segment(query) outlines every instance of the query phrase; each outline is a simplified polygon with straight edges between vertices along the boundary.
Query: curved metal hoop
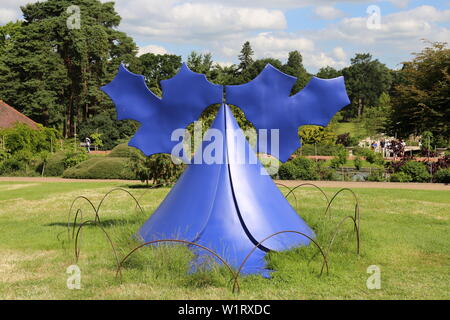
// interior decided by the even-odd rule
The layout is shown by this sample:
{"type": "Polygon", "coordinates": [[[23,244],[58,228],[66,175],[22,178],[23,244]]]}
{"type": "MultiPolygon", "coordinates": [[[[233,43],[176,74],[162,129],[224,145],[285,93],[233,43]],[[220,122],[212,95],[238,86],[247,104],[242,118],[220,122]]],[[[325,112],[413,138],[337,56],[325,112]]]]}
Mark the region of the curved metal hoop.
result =
{"type": "Polygon", "coordinates": [[[105,199],[106,198],[112,193],[116,191],[121,191],[126,193],[130,196],[132,197],[136,204],[139,208],[142,214],[144,214],[144,212],[138,201],[135,196],[128,191],[128,190],[118,187],[119,188],[115,188],[107,192],[103,197],[99,203],[98,207],[97,208],[97,214],[98,214],[103,203],[105,199]]]}
{"type": "MultiPolygon", "coordinates": [[[[330,209],[333,202],[340,193],[346,191],[350,192],[353,196],[355,200],[355,211],[354,216],[346,216],[339,222],[327,248],[327,255],[329,255],[331,248],[338,233],[340,229],[343,224],[347,219],[352,219],[353,223],[356,234],[357,250],[357,255],[360,255],[360,219],[359,202],[357,197],[355,193],[351,189],[347,188],[342,188],[334,194],[329,202],[327,207],[325,211],[325,217],[330,210],[330,209]]],[[[322,264],[322,271],[324,267],[322,264]]],[[[316,256],[314,255],[312,259],[316,256]]]]}
{"type": "Polygon", "coordinates": [[[353,196],[355,201],[355,219],[357,214],[358,216],[358,221],[359,219],[359,202],[357,197],[353,190],[352,190],[348,188],[342,188],[335,193],[329,202],[325,211],[325,215],[327,215],[330,209],[332,203],[340,193],[346,191],[350,192],[353,196]]]}
{"type": "MultiPolygon", "coordinates": [[[[286,199],[288,199],[288,195],[291,194],[291,189],[290,187],[285,185],[286,184],[279,183],[275,183],[276,185],[284,187],[288,189],[288,192],[285,194],[283,194],[286,199]]],[[[295,203],[295,209],[296,209],[298,204],[297,197],[295,193],[292,193],[293,197],[294,195],[295,203]]]]}
{"type": "Polygon", "coordinates": [[[353,216],[347,216],[343,218],[336,228],[335,232],[333,235],[331,240],[330,241],[327,251],[327,254],[331,249],[331,247],[340,229],[340,228],[347,219],[351,219],[355,228],[356,232],[357,248],[357,253],[359,256],[360,252],[359,248],[360,246],[360,241],[358,229],[359,229],[357,222],[353,216]]]}
{"type": "MultiPolygon", "coordinates": [[[[137,199],[129,191],[122,188],[115,188],[107,192],[100,201],[96,208],[90,199],[84,196],[78,196],[73,200],[69,210],[68,221],[68,236],[70,242],[70,218],[75,202],[80,199],[87,201],[94,212],[94,220],[88,220],[81,223],[76,233],[75,230],[78,217],[82,219],[83,213],[80,208],[76,210],[72,231],[72,239],[75,239],[75,257],[77,262],[80,255],[81,230],[84,226],[91,224],[100,228],[105,235],[112,249],[117,264],[116,279],[119,273],[122,280],[122,269],[125,262],[132,254],[147,245],[164,242],[180,243],[195,246],[207,251],[217,258],[225,265],[232,276],[229,282],[233,281],[232,292],[240,291],[240,286],[238,280],[244,266],[250,257],[261,244],[273,237],[283,233],[291,233],[298,234],[309,239],[320,250],[313,255],[312,261],[319,251],[323,258],[323,262],[319,276],[321,276],[325,267],[328,274],[329,272],[329,266],[327,257],[338,234],[343,223],[348,219],[352,220],[356,232],[357,250],[357,254],[360,255],[360,219],[359,202],[355,193],[350,188],[343,188],[336,192],[330,200],[322,189],[314,184],[310,183],[303,183],[291,188],[281,183],[276,183],[277,185],[285,187],[290,191],[285,195],[286,199],[291,193],[295,199],[297,205],[297,198],[294,192],[297,188],[304,186],[312,186],[319,190],[324,196],[327,203],[327,207],[325,211],[325,217],[329,214],[332,204],[339,194],[345,191],[351,192],[355,200],[355,211],[354,216],[347,216],[343,218],[337,226],[325,253],[316,241],[307,235],[301,232],[293,230],[280,231],[268,236],[258,243],[253,248],[245,258],[239,267],[238,271],[234,272],[231,266],[219,255],[212,250],[206,247],[190,241],[175,239],[163,239],[150,241],[142,244],[131,250],[120,262],[112,239],[101,224],[99,213],[102,205],[107,197],[112,193],[116,191],[124,191],[132,197],[136,204],[136,208],[139,208],[143,215],[144,212],[137,199]]],[[[139,199],[146,193],[144,192],[139,199]]]]}
{"type": "MultiPolygon", "coordinates": [[[[258,243],[253,248],[245,258],[241,264],[238,270],[234,279],[233,288],[233,292],[235,291],[235,287],[236,285],[237,279],[241,272],[243,267],[250,257],[259,246],[267,240],[271,238],[280,234],[287,233],[292,233],[297,234],[303,236],[307,238],[316,245],[322,255],[327,269],[327,273],[329,272],[327,259],[322,249],[315,240],[310,237],[302,232],[290,230],[285,230],[287,231],[280,231],[270,235],[265,238],[258,243]]],[[[323,272],[323,265],[321,270],[320,275],[321,276],[323,272]]]]}
{"type": "MultiPolygon", "coordinates": [[[[121,188],[114,188],[106,193],[102,198],[97,207],[96,207],[90,199],[84,196],[79,196],[77,197],[73,200],[69,210],[68,219],[68,237],[69,241],[71,240],[70,235],[70,218],[75,202],[80,199],[87,201],[90,205],[94,212],[95,217],[95,221],[97,221],[101,223],[99,214],[101,207],[103,204],[105,199],[112,193],[116,191],[121,191],[126,193],[135,201],[136,205],[140,210],[143,215],[145,213],[144,212],[139,202],[128,190],[121,188]]],[[[78,212],[82,210],[78,209],[75,215],[73,223],[72,238],[73,240],[75,229],[75,228],[78,216],[78,212]]]]}
{"type": "Polygon", "coordinates": [[[76,263],[78,262],[80,254],[80,248],[78,244],[80,233],[82,228],[88,224],[92,224],[100,228],[106,237],[110,245],[114,255],[116,262],[117,265],[119,265],[119,261],[116,249],[111,238],[104,228],[102,227],[100,223],[94,220],[89,220],[82,222],[77,231],[75,239],[75,244],[74,248],[75,258],[76,263]]]}
{"type": "MultiPolygon", "coordinates": [[[[307,186],[311,186],[315,188],[320,191],[325,198],[326,203],[327,201],[327,205],[328,205],[330,201],[329,201],[328,197],[324,191],[323,190],[323,189],[312,183],[302,183],[298,185],[290,189],[290,190],[286,196],[286,199],[291,193],[294,195],[295,195],[294,191],[298,188],[300,187],[307,186]]],[[[296,209],[297,207],[297,202],[296,204],[296,209]]],[[[296,196],[295,198],[297,199],[296,196]]]]}
{"type": "MultiPolygon", "coordinates": [[[[164,242],[181,243],[195,246],[205,250],[212,254],[222,262],[228,269],[232,276],[231,280],[235,279],[235,281],[233,285],[233,294],[235,290],[236,279],[235,277],[235,273],[229,264],[219,255],[212,250],[206,247],[196,243],[185,240],[175,239],[158,239],[160,240],[155,240],[144,243],[136,247],[126,255],[118,265],[118,268],[116,272],[116,279],[119,272],[122,276],[121,270],[124,262],[134,253],[143,247],[152,244],[160,243],[164,242]]],[[[240,290],[238,282],[237,284],[238,290],[240,290]]]]}
{"type": "Polygon", "coordinates": [[[327,207],[325,214],[326,216],[330,208],[332,203],[340,193],[346,191],[350,192],[353,196],[355,201],[355,206],[354,217],[353,222],[354,220],[355,229],[357,236],[357,253],[359,256],[360,252],[360,215],[359,202],[358,198],[354,192],[354,191],[348,188],[342,188],[334,194],[327,207]]]}
{"type": "MultiPolygon", "coordinates": [[[[68,238],[69,242],[71,240],[70,233],[70,218],[73,207],[76,201],[80,199],[83,200],[87,201],[90,205],[94,212],[95,220],[99,220],[99,215],[98,217],[97,209],[94,205],[91,200],[84,196],[77,196],[72,202],[69,210],[67,223],[68,233],[68,238]]],[[[80,211],[80,209],[77,209],[77,212],[76,212],[73,224],[72,239],[73,239],[74,232],[78,215],[78,211],[80,211]]]]}

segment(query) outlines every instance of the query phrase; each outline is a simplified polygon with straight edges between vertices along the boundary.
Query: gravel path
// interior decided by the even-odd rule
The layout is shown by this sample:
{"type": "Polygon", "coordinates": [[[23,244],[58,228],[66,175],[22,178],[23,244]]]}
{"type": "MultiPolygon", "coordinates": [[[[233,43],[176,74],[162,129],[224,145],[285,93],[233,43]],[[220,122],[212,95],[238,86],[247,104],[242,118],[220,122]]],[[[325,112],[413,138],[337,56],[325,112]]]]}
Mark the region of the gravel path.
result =
{"type": "MultiPolygon", "coordinates": [[[[441,190],[450,191],[450,185],[434,183],[405,183],[383,182],[361,182],[339,181],[316,181],[284,180],[276,180],[275,182],[291,187],[304,183],[313,183],[319,187],[348,188],[374,188],[397,189],[428,190],[441,190]]],[[[67,179],[56,177],[0,177],[0,181],[23,182],[98,182],[114,182],[131,184],[136,183],[142,183],[137,180],[91,179],[67,179]]]]}

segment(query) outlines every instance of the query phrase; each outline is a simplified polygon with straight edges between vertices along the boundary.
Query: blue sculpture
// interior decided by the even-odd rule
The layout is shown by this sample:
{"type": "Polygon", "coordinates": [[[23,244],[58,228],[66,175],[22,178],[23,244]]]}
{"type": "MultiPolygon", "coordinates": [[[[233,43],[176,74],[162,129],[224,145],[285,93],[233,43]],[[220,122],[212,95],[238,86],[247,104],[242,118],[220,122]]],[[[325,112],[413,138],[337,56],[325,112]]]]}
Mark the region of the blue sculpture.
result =
{"type": "MultiPolygon", "coordinates": [[[[184,63],[179,73],[171,79],[162,81],[163,99],[158,98],[147,88],[143,77],[130,72],[122,65],[116,78],[109,84],[101,88],[115,101],[119,119],[135,119],[142,125],[128,144],[143,151],[146,156],[157,153],[169,153],[178,142],[171,139],[173,129],[183,128],[197,119],[205,108],[212,104],[222,105],[209,131],[220,132],[224,138],[219,151],[221,159],[214,163],[190,164],[167,196],[153,214],[137,232],[144,242],[160,239],[179,239],[197,243],[212,249],[221,256],[232,266],[237,268],[252,249],[258,247],[245,266],[241,273],[269,275],[264,259],[266,253],[271,250],[285,250],[311,243],[309,238],[287,233],[279,235],[259,244],[266,237],[280,231],[296,230],[314,239],[314,232],[298,215],[276,186],[268,174],[261,174],[265,170],[250,147],[227,105],[223,104],[223,92],[225,88],[227,102],[240,107],[257,129],[266,129],[269,136],[274,128],[279,130],[280,160],[284,162],[299,146],[298,127],[305,124],[327,125],[334,114],[349,103],[343,77],[328,80],[313,78],[303,90],[293,96],[288,96],[297,78],[286,75],[269,65],[250,83],[234,86],[218,86],[207,81],[205,76],[192,72],[184,63]],[[244,148],[236,148],[236,139],[243,141],[244,148]],[[231,159],[244,159],[238,163],[231,159]]],[[[200,152],[213,142],[204,141],[200,152]]],[[[268,148],[263,152],[276,155],[273,149],[268,148]]],[[[200,261],[203,257],[198,253],[196,260],[200,261]]]]}

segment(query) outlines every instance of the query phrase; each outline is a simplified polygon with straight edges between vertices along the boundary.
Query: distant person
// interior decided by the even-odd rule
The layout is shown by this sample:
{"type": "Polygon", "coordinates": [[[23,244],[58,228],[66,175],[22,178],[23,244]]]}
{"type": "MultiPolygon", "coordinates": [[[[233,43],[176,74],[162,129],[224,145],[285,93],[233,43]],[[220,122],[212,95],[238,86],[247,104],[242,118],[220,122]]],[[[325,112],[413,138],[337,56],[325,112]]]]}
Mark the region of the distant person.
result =
{"type": "Polygon", "coordinates": [[[391,147],[391,142],[388,140],[385,145],[386,151],[386,157],[390,157],[392,156],[391,147]]]}
{"type": "Polygon", "coordinates": [[[88,154],[89,152],[90,154],[90,146],[91,142],[90,138],[86,137],[85,141],[88,154]]]}
{"type": "Polygon", "coordinates": [[[403,156],[405,152],[406,143],[405,142],[403,139],[400,139],[401,145],[402,145],[401,156],[403,156]]]}
{"type": "Polygon", "coordinates": [[[380,142],[380,146],[383,157],[385,157],[385,147],[386,143],[385,145],[385,140],[381,140],[380,142]]]}

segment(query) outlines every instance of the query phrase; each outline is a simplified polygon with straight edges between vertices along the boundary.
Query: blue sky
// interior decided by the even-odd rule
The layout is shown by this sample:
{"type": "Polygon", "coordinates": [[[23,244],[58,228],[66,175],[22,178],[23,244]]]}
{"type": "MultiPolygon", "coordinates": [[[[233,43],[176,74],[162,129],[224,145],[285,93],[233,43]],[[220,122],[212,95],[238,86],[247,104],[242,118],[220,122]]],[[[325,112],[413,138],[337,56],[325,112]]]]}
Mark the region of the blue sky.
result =
{"type": "MultiPolygon", "coordinates": [[[[171,53],[182,55],[184,60],[191,51],[211,52],[215,61],[223,65],[237,63],[237,56],[244,42],[249,40],[255,52],[255,58],[274,57],[284,61],[287,57],[289,51],[297,50],[302,53],[307,70],[314,73],[320,68],[328,65],[338,68],[346,67],[356,52],[368,52],[391,68],[400,67],[399,63],[411,58],[411,52],[420,51],[424,46],[422,39],[433,41],[450,41],[450,2],[441,0],[431,1],[407,0],[350,0],[344,1],[322,0],[223,0],[116,0],[116,9],[123,19],[119,29],[126,32],[135,39],[140,48],[140,53],[150,52],[157,53],[171,53]],[[380,28],[374,29],[367,26],[368,15],[367,8],[372,5],[380,10],[380,28]]],[[[0,5],[0,25],[20,17],[20,6],[31,0],[1,0],[0,5]]]]}

